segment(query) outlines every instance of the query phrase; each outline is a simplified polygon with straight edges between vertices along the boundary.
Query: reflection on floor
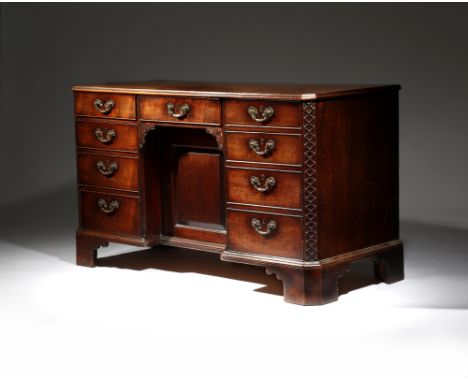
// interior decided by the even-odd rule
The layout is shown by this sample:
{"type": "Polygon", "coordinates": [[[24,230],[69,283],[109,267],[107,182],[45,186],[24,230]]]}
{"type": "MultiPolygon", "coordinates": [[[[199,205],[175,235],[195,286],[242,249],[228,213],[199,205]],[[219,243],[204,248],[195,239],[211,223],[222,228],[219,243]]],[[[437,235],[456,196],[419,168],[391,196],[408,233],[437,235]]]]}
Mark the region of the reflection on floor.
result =
{"type": "Polygon", "coordinates": [[[116,245],[101,250],[97,268],[91,269],[74,266],[74,232],[77,222],[75,192],[70,188],[0,212],[0,358],[6,366],[0,367],[0,380],[95,381],[114,380],[221,380],[246,380],[245,372],[254,380],[311,380],[305,366],[312,362],[320,367],[314,373],[320,380],[351,379],[355,370],[360,380],[373,379],[384,367],[385,373],[379,380],[424,379],[462,380],[468,376],[468,369],[465,365],[468,358],[468,278],[468,231],[404,222],[401,227],[405,250],[406,280],[393,285],[375,284],[370,260],[356,263],[340,284],[341,296],[338,302],[321,307],[303,307],[282,303],[282,284],[262,268],[222,262],[217,255],[166,247],[147,249],[116,245]],[[390,358],[398,368],[391,369],[386,364],[390,358]],[[366,358],[366,369],[357,367],[366,358]],[[335,367],[335,359],[340,359],[340,368],[335,367]]]}

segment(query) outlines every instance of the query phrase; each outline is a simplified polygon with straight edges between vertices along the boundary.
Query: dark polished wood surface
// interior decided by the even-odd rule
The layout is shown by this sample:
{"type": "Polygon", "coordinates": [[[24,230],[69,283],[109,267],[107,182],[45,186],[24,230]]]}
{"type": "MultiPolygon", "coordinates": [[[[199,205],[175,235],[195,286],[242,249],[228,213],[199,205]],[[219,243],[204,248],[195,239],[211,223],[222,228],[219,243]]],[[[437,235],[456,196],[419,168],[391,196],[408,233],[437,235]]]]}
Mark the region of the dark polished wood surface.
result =
{"type": "Polygon", "coordinates": [[[80,191],[81,213],[80,217],[81,221],[81,226],[85,229],[103,232],[118,233],[126,235],[132,235],[136,236],[140,234],[142,228],[140,223],[139,206],[140,201],[138,197],[133,195],[118,195],[110,192],[102,193],[96,192],[80,191]],[[107,213],[102,211],[99,205],[99,200],[104,200],[109,208],[113,202],[118,202],[119,207],[112,213],[107,213]]]}
{"type": "Polygon", "coordinates": [[[181,97],[165,97],[143,96],[140,101],[140,120],[175,123],[211,125],[221,125],[221,107],[218,100],[181,97]],[[177,113],[183,104],[187,105],[190,109],[186,117],[178,118],[168,114],[167,107],[167,103],[172,103],[177,113]]]}
{"type": "Polygon", "coordinates": [[[87,184],[97,186],[120,189],[132,190],[136,191],[139,189],[138,184],[138,162],[139,158],[134,156],[113,155],[100,153],[82,151],[78,155],[77,159],[78,173],[78,180],[79,184],[87,184]]]}
{"type": "Polygon", "coordinates": [[[319,84],[291,84],[247,83],[243,84],[237,83],[223,83],[168,81],[144,81],[142,82],[85,85],[77,85],[73,87],[73,91],[89,91],[111,93],[142,94],[148,94],[170,96],[189,96],[252,99],[284,100],[299,101],[357,95],[364,93],[397,90],[401,87],[396,85],[319,84]]]}
{"type": "Polygon", "coordinates": [[[224,122],[225,126],[246,126],[250,127],[257,126],[263,129],[267,128],[268,126],[281,127],[301,127],[301,113],[300,104],[296,103],[274,102],[267,102],[235,100],[230,100],[223,103],[223,108],[224,122]],[[253,121],[248,112],[248,108],[252,106],[259,110],[269,107],[273,107],[274,113],[270,120],[262,122],[253,121]]]}
{"type": "Polygon", "coordinates": [[[229,209],[227,223],[229,228],[228,235],[228,247],[235,252],[243,252],[282,257],[302,258],[301,217],[292,215],[285,215],[266,213],[249,209],[243,210],[233,210],[229,209]],[[268,224],[273,221],[276,223],[276,227],[269,235],[262,235],[256,232],[252,227],[252,219],[256,219],[260,221],[260,231],[264,232],[268,231],[268,224]]]}
{"type": "Polygon", "coordinates": [[[320,228],[319,255],[323,258],[392,240],[399,237],[398,185],[398,131],[395,127],[398,123],[398,102],[396,92],[372,97],[351,98],[317,103],[317,127],[319,131],[317,144],[319,168],[317,175],[318,191],[318,224],[320,228]]]}
{"type": "Polygon", "coordinates": [[[77,264],[87,266],[95,266],[98,248],[114,242],[143,246],[168,245],[220,253],[222,260],[264,267],[283,281],[285,301],[306,305],[324,304],[336,300],[339,294],[338,282],[352,262],[367,258],[374,262],[376,279],[388,283],[403,279],[403,248],[399,238],[398,215],[398,86],[229,84],[154,81],[141,83],[74,86],[80,223],[77,233],[77,264]]]}
{"type": "Polygon", "coordinates": [[[137,152],[139,144],[138,137],[138,128],[136,124],[130,124],[116,123],[110,120],[95,122],[78,120],[76,123],[76,143],[78,147],[86,147],[113,151],[111,150],[137,152]],[[98,136],[107,141],[103,142],[99,140],[98,136]]]}
{"type": "Polygon", "coordinates": [[[84,116],[104,118],[127,119],[132,120],[136,120],[135,97],[131,95],[114,94],[90,93],[82,92],[80,93],[75,93],[75,114],[78,116],[84,116]],[[99,100],[104,103],[107,101],[111,100],[115,101],[115,106],[108,112],[103,112],[99,110],[94,106],[94,101],[99,100]]]}
{"type": "Polygon", "coordinates": [[[225,156],[227,161],[249,162],[262,163],[262,164],[269,163],[300,166],[302,162],[302,138],[300,133],[290,134],[272,133],[268,133],[256,130],[256,131],[241,132],[237,131],[225,130],[225,156]],[[254,151],[250,146],[253,140],[254,151]]]}
{"type": "Polygon", "coordinates": [[[226,172],[227,176],[227,201],[229,202],[281,207],[289,209],[301,209],[302,205],[302,174],[298,171],[293,172],[284,170],[280,171],[276,170],[252,168],[253,169],[228,167],[226,172]],[[263,191],[263,189],[268,187],[270,181],[275,183],[269,190],[263,191]],[[258,179],[260,183],[252,185],[252,176],[256,180],[258,179]]]}

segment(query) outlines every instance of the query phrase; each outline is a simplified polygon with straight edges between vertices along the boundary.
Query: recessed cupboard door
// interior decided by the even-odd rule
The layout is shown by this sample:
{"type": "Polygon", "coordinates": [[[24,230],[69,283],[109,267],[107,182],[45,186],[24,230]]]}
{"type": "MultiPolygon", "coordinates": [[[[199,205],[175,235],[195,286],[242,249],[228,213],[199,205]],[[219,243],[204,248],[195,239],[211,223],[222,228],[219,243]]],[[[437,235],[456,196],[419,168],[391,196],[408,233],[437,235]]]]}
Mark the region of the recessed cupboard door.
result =
{"type": "Polygon", "coordinates": [[[226,234],[225,223],[223,154],[219,150],[215,139],[203,130],[192,129],[189,134],[186,128],[180,135],[177,129],[167,128],[162,135],[167,158],[169,159],[165,174],[167,187],[165,191],[166,207],[166,235],[180,237],[188,239],[224,243],[226,234]]]}

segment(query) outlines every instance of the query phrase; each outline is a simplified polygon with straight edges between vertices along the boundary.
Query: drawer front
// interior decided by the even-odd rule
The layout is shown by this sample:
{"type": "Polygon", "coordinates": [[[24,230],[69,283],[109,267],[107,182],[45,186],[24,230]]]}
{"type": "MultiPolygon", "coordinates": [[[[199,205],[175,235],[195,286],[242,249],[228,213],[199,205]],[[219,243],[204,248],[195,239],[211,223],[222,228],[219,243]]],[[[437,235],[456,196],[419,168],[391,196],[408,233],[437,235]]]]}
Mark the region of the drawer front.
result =
{"type": "Polygon", "coordinates": [[[140,97],[140,116],[142,120],[156,121],[174,123],[217,125],[221,125],[221,108],[218,100],[193,98],[167,97],[146,96],[140,97]]]}
{"type": "Polygon", "coordinates": [[[131,151],[136,152],[138,149],[138,127],[135,125],[131,125],[88,122],[80,121],[76,123],[76,138],[77,146],[111,150],[131,151]]]}
{"type": "Polygon", "coordinates": [[[301,144],[301,135],[288,135],[270,134],[258,132],[252,133],[227,132],[225,135],[226,139],[226,160],[233,160],[266,163],[273,163],[293,165],[300,165],[302,149],[301,144]]]}
{"type": "Polygon", "coordinates": [[[78,179],[80,184],[90,185],[131,190],[138,190],[138,158],[113,156],[98,154],[78,154],[77,165],[78,163],[78,179]]]}
{"type": "Polygon", "coordinates": [[[139,197],[132,197],[92,192],[84,191],[80,191],[80,210],[81,224],[82,228],[104,232],[132,235],[140,235],[141,231],[140,222],[139,201],[139,197]]]}
{"type": "Polygon", "coordinates": [[[246,211],[238,211],[228,210],[227,214],[228,234],[228,249],[239,252],[246,252],[301,259],[302,257],[301,218],[297,217],[269,214],[246,211]]]}
{"type": "Polygon", "coordinates": [[[232,202],[250,204],[288,208],[301,209],[301,173],[273,171],[262,169],[249,169],[227,168],[227,196],[228,202],[232,202]]]}
{"type": "Polygon", "coordinates": [[[248,101],[231,100],[223,102],[224,125],[268,126],[277,127],[301,127],[301,118],[300,105],[297,103],[289,103],[261,101],[248,101]]]}
{"type": "Polygon", "coordinates": [[[75,114],[81,116],[97,117],[136,120],[135,97],[132,95],[110,94],[102,93],[77,92],[75,95],[75,114]]]}

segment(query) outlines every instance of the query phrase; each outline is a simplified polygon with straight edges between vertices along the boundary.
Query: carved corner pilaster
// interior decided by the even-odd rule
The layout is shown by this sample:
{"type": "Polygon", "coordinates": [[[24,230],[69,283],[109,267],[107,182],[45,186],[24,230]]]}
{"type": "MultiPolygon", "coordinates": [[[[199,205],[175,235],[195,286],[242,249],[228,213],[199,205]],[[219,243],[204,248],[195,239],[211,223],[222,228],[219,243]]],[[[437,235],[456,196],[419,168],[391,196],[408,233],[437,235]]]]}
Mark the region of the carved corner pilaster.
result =
{"type": "Polygon", "coordinates": [[[221,152],[223,149],[223,132],[222,128],[216,127],[207,127],[206,130],[207,133],[215,137],[218,147],[218,148],[221,152]]]}
{"type": "Polygon", "coordinates": [[[304,188],[303,196],[304,204],[303,230],[304,234],[304,261],[318,260],[318,223],[317,225],[318,209],[317,172],[316,111],[316,106],[315,102],[305,102],[303,105],[303,166],[304,188]]]}

